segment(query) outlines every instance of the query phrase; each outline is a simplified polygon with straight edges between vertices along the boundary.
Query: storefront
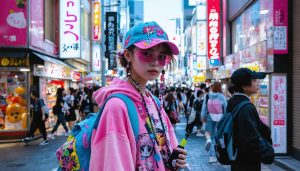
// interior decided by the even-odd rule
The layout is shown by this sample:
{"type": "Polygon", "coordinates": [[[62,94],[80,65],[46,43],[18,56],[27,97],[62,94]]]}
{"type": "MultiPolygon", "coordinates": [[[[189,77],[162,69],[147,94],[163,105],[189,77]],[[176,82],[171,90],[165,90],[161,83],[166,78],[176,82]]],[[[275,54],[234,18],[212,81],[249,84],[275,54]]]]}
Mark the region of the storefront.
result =
{"type": "MultiPolygon", "coordinates": [[[[56,93],[58,88],[63,88],[66,90],[70,87],[74,87],[74,85],[77,85],[77,81],[79,81],[80,77],[78,72],[73,68],[69,65],[57,59],[49,57],[45,55],[37,53],[33,54],[44,60],[44,65],[34,64],[33,65],[33,77],[38,77],[38,84],[40,96],[43,99],[50,109],[55,105],[56,99],[56,93]]],[[[50,110],[50,116],[48,122],[46,123],[46,127],[50,127],[54,125],[55,123],[55,118],[53,114],[52,115],[52,110],[50,110]]]]}
{"type": "Polygon", "coordinates": [[[29,97],[28,89],[29,81],[28,79],[29,75],[29,64],[27,54],[22,52],[18,53],[7,53],[7,55],[1,52],[0,61],[0,140],[6,139],[10,137],[16,137],[26,135],[28,127],[29,119],[29,103],[28,105],[29,97]]]}
{"type": "MultiPolygon", "coordinates": [[[[232,12],[229,17],[236,16],[231,22],[231,36],[232,40],[231,49],[232,54],[225,56],[224,61],[225,71],[230,73],[230,76],[233,71],[241,67],[245,67],[255,71],[268,73],[266,78],[260,81],[259,91],[256,95],[251,97],[252,102],[254,103],[261,119],[265,124],[269,125],[272,131],[273,146],[277,154],[287,154],[287,148],[287,75],[284,71],[284,66],[275,65],[278,55],[281,54],[287,54],[287,26],[283,26],[287,19],[287,1],[282,0],[280,6],[277,0],[270,1],[258,0],[241,5],[241,3],[235,3],[235,1],[229,0],[229,11],[233,11],[237,9],[244,9],[239,13],[233,14],[232,12]],[[278,29],[278,20],[282,23],[280,32],[278,29]]],[[[284,55],[280,56],[284,59],[284,55]]]]}

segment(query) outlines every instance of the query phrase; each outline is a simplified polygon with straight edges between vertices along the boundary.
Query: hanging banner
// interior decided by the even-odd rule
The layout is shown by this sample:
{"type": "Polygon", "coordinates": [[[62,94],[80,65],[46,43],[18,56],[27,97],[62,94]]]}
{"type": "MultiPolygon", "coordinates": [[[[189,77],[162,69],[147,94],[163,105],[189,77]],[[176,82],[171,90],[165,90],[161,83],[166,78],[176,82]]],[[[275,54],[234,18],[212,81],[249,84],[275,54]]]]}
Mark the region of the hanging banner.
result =
{"type": "Polygon", "coordinates": [[[207,42],[208,41],[207,45],[208,49],[207,54],[208,52],[208,60],[210,61],[210,65],[212,66],[216,66],[220,65],[220,0],[210,0],[208,1],[207,2],[207,9],[208,15],[207,13],[208,18],[207,23],[208,38],[207,42]]]}
{"type": "Polygon", "coordinates": [[[283,75],[272,75],[271,78],[271,108],[270,106],[271,112],[271,131],[273,143],[273,148],[274,146],[275,153],[287,153],[287,76],[282,74],[283,75]]]}
{"type": "Polygon", "coordinates": [[[101,36],[101,8],[100,3],[99,1],[95,1],[94,3],[93,1],[93,40],[100,40],[101,36]]]}
{"type": "Polygon", "coordinates": [[[288,52],[288,7],[288,0],[274,0],[273,6],[274,10],[273,14],[274,20],[274,28],[273,26],[274,32],[274,54],[287,54],[288,52]]]}
{"type": "Polygon", "coordinates": [[[106,12],[106,50],[106,56],[108,59],[108,69],[113,69],[117,67],[116,57],[117,39],[117,12],[106,12]]]}
{"type": "Polygon", "coordinates": [[[61,0],[60,3],[60,54],[60,58],[80,58],[81,47],[80,40],[80,0],[65,1],[61,0]]]}

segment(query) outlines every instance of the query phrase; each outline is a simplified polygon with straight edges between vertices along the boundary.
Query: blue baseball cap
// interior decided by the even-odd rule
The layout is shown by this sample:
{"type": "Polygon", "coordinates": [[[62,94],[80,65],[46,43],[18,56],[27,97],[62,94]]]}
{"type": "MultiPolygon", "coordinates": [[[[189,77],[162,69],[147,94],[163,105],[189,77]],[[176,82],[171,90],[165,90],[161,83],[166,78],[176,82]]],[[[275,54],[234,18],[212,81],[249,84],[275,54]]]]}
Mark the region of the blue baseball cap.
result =
{"type": "Polygon", "coordinates": [[[170,48],[172,52],[175,56],[179,54],[179,50],[177,46],[174,43],[170,42],[166,33],[157,23],[153,21],[154,22],[149,22],[141,23],[131,28],[126,34],[124,44],[124,49],[126,49],[131,46],[134,45],[139,48],[142,49],[148,49],[162,43],[166,43],[170,48]]]}

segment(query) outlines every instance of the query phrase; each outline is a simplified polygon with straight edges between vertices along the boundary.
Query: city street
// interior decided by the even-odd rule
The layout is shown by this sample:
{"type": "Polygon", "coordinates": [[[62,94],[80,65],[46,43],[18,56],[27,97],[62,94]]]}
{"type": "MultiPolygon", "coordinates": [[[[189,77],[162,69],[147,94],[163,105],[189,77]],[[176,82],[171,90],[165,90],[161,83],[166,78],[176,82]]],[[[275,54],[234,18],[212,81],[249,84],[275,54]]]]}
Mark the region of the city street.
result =
{"type": "MultiPolygon", "coordinates": [[[[57,162],[56,158],[55,153],[58,148],[66,139],[66,137],[61,135],[64,129],[60,128],[55,140],[51,140],[50,144],[43,146],[38,146],[38,143],[42,140],[40,139],[30,143],[30,145],[26,145],[22,143],[0,144],[0,171],[41,171],[53,171],[57,169],[57,162]]],[[[193,133],[188,140],[186,147],[188,154],[187,160],[190,166],[192,171],[226,171],[230,170],[230,167],[221,165],[216,163],[214,164],[208,164],[208,153],[204,150],[205,138],[203,137],[197,137],[193,133]]],[[[176,124],[176,134],[179,140],[183,139],[185,132],[185,120],[182,116],[181,123],[176,124]]],[[[282,169],[273,164],[269,166],[263,166],[263,171],[280,171],[284,169],[282,169]]]]}

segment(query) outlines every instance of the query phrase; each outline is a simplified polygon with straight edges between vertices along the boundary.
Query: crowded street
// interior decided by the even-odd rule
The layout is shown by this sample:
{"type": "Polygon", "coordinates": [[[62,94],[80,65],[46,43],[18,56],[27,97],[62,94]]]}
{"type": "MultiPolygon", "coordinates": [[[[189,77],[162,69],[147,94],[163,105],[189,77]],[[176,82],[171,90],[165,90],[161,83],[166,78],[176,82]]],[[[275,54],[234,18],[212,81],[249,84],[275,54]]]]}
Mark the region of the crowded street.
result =
{"type": "MultiPolygon", "coordinates": [[[[50,144],[46,146],[38,146],[40,139],[30,143],[31,144],[19,143],[12,143],[0,144],[0,150],[2,155],[0,155],[0,161],[1,171],[42,171],[56,171],[58,164],[57,159],[55,153],[59,146],[60,146],[65,142],[67,137],[62,135],[63,133],[63,129],[64,128],[60,127],[55,140],[52,140],[50,144]],[[21,159],[20,156],[24,156],[21,159]]],[[[230,171],[230,166],[224,166],[218,163],[208,164],[208,153],[204,150],[205,138],[201,137],[194,136],[197,134],[192,134],[189,138],[187,143],[186,148],[188,152],[187,158],[187,162],[190,166],[190,170],[195,171],[230,171]]],[[[185,137],[185,133],[186,121],[184,117],[181,117],[181,122],[177,124],[175,130],[178,141],[185,137]]],[[[262,166],[262,171],[283,171],[285,170],[273,164],[268,166],[262,166]]]]}
{"type": "Polygon", "coordinates": [[[300,66],[300,33],[300,0],[0,0],[0,171],[257,171],[300,171],[300,66]]]}

